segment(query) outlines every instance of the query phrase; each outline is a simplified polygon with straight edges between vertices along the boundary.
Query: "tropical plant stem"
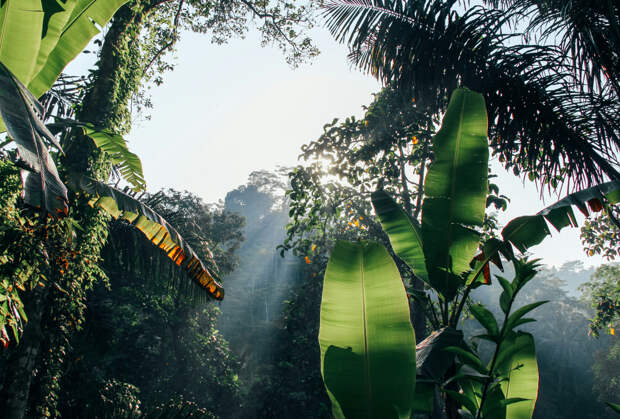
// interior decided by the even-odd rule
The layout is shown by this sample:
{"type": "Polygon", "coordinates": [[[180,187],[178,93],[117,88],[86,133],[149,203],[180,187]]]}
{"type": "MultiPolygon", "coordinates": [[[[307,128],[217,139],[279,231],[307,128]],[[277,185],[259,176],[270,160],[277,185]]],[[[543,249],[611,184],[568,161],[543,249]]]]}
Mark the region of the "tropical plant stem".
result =
{"type": "MultiPolygon", "coordinates": [[[[480,274],[481,270],[474,278],[464,291],[463,296],[461,300],[456,308],[453,312],[451,317],[450,324],[451,326],[456,327],[457,324],[463,310],[466,302],[472,289],[475,282],[480,274]]],[[[456,300],[455,305],[456,307],[456,300]]]]}
{"type": "Polygon", "coordinates": [[[481,396],[480,403],[480,407],[476,416],[476,419],[480,419],[481,415],[488,391],[490,384],[493,380],[494,371],[501,346],[505,336],[506,330],[507,321],[510,314],[511,309],[517,293],[515,292],[509,302],[508,307],[505,314],[504,319],[501,330],[498,337],[498,340],[490,366],[489,371],[489,378],[486,379],[481,396]]]}
{"type": "Polygon", "coordinates": [[[418,185],[417,192],[415,211],[412,217],[417,220],[422,204],[422,200],[424,189],[424,184],[425,170],[428,151],[428,140],[424,141],[424,146],[421,163],[420,164],[420,172],[418,185]]]}

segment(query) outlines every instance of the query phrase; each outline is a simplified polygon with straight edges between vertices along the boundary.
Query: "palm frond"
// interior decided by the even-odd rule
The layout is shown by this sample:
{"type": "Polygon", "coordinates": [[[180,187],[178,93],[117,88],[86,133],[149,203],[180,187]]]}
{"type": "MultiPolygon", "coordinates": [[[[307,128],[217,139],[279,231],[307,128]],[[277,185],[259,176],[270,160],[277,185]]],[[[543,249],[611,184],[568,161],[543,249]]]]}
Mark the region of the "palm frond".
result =
{"type": "Polygon", "coordinates": [[[510,46],[508,42],[519,35],[503,32],[514,13],[474,6],[459,15],[453,7],[456,1],[445,2],[436,0],[420,1],[341,0],[329,2],[325,10],[329,29],[336,39],[349,45],[354,64],[387,84],[393,84],[416,98],[416,102],[441,111],[445,109],[449,92],[461,85],[483,93],[492,119],[490,130],[494,152],[503,156],[506,165],[523,174],[530,173],[542,184],[554,185],[569,180],[576,188],[619,177],[615,154],[620,145],[618,123],[619,107],[606,97],[590,92],[574,91],[574,70],[562,59],[563,53],[560,47],[519,44],[510,46]]]}

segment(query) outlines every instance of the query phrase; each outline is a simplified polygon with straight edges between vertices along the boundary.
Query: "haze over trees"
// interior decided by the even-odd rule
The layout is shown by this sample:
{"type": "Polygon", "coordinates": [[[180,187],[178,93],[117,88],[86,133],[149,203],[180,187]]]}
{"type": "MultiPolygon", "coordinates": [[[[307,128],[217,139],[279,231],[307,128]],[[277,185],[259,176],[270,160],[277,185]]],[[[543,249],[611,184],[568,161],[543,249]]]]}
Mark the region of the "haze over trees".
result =
{"type": "Polygon", "coordinates": [[[513,1],[367,0],[299,1],[289,0],[5,0],[0,6],[0,191],[0,411],[5,418],[45,417],[158,418],[196,417],[247,418],[398,417],[461,418],[610,418],[620,411],[620,345],[616,331],[620,317],[619,221],[620,179],[617,154],[620,143],[620,6],[612,1],[517,0],[513,1]],[[191,30],[220,45],[253,29],[294,68],[319,55],[307,31],[319,23],[350,48],[349,62],[384,84],[360,117],[326,121],[322,135],[301,148],[299,165],[274,172],[253,168],[248,180],[211,205],[189,191],[149,191],[139,157],[130,151],[123,136],[131,131],[133,110],[149,107],[148,87],[166,88],[164,74],[175,67],[170,57],[183,33],[191,30]],[[576,226],[573,207],[590,216],[581,231],[585,254],[603,254],[610,263],[586,270],[578,260],[553,269],[542,266],[528,250],[555,229],[576,226]],[[564,199],[500,226],[496,215],[520,197],[507,196],[488,167],[488,153],[498,156],[505,168],[564,199]],[[68,75],[61,72],[94,39],[98,60],[86,75],[68,75]],[[374,317],[372,306],[391,314],[374,317]]]}

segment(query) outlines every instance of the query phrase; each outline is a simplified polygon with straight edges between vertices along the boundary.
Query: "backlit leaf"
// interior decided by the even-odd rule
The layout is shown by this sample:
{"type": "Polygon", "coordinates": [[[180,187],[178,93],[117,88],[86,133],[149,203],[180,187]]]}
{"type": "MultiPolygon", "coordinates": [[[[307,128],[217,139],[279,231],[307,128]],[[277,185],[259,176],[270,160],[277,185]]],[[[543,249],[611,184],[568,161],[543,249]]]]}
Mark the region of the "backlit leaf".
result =
{"type": "Polygon", "coordinates": [[[335,418],[409,418],[413,404],[415,385],[415,336],[410,322],[408,301],[398,270],[391,257],[382,245],[374,243],[363,243],[359,244],[339,242],[333,251],[328,264],[324,280],[319,338],[321,350],[321,369],[327,391],[332,402],[332,411],[335,418]]]}
{"type": "Polygon", "coordinates": [[[439,131],[433,139],[433,149],[435,158],[429,169],[424,185],[425,198],[422,209],[422,237],[430,284],[448,299],[452,298],[460,284],[455,277],[469,269],[469,264],[477,251],[480,235],[472,228],[482,225],[484,215],[487,192],[488,160],[487,119],[485,103],[481,95],[466,89],[457,89],[453,94],[439,131]]]}
{"type": "Polygon", "coordinates": [[[183,268],[186,272],[200,287],[204,289],[214,298],[220,300],[224,298],[224,290],[219,283],[215,274],[208,269],[191,247],[187,244],[174,227],[173,227],[162,217],[145,204],[119,190],[102,183],[86,177],[77,175],[72,177],[71,186],[78,191],[84,191],[93,197],[90,202],[91,206],[101,208],[115,218],[120,218],[127,221],[143,233],[152,243],[163,251],[171,261],[183,268]]]}

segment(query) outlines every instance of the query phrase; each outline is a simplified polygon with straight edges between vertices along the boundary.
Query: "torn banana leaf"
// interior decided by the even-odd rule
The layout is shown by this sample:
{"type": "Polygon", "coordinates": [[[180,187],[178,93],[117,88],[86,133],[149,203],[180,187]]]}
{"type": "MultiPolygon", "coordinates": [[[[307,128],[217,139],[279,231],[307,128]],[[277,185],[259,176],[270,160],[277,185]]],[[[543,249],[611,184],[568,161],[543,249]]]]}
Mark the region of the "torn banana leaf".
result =
{"type": "Polygon", "coordinates": [[[531,247],[540,243],[551,233],[547,221],[558,231],[568,226],[576,227],[577,223],[572,208],[574,204],[585,216],[589,215],[588,206],[592,212],[601,211],[606,205],[619,203],[620,199],[620,180],[616,180],[582,190],[571,194],[531,216],[518,217],[509,222],[502,231],[503,241],[510,241],[519,251],[524,252],[531,247]]]}
{"type": "Polygon", "coordinates": [[[92,196],[90,206],[101,208],[115,218],[125,220],[142,232],[153,244],[162,250],[173,263],[182,267],[197,284],[208,292],[210,296],[218,300],[222,300],[224,296],[224,290],[218,281],[216,274],[208,269],[195,252],[184,240],[174,227],[169,224],[164,218],[149,207],[133,197],[115,188],[87,177],[75,174],[71,179],[70,186],[77,191],[83,191],[92,196]]]}
{"type": "Polygon", "coordinates": [[[62,149],[56,139],[43,123],[41,106],[28,90],[9,70],[5,65],[0,62],[0,114],[6,126],[9,136],[16,142],[19,165],[29,171],[22,174],[23,182],[23,198],[26,203],[36,208],[45,208],[52,216],[66,215],[68,210],[67,190],[64,184],[59,178],[56,166],[48,151],[44,140],[53,145],[62,152],[62,149]]]}

